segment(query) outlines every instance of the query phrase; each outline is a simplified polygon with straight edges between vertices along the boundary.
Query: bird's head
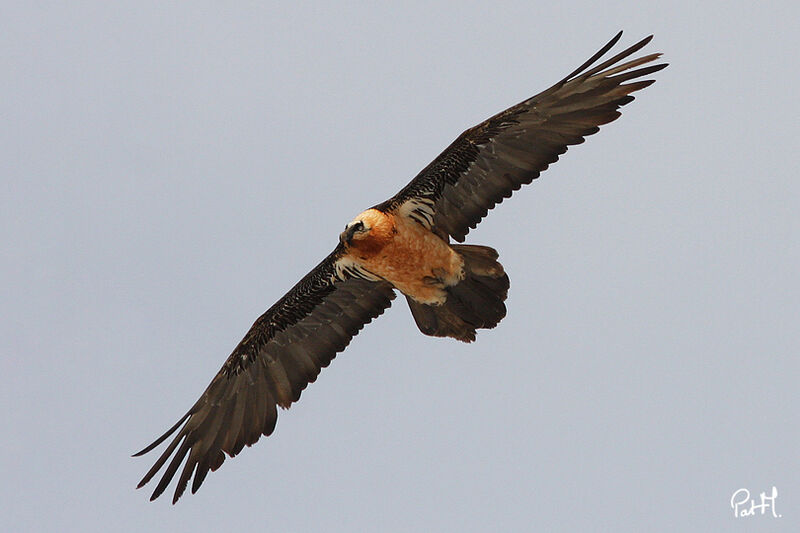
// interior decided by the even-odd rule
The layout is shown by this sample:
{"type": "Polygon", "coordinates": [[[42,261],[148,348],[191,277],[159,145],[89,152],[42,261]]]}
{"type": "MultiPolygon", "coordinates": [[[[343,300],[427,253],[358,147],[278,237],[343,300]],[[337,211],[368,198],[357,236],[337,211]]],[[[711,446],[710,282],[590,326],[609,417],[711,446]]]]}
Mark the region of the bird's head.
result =
{"type": "Polygon", "coordinates": [[[340,234],[340,241],[344,246],[362,249],[381,247],[387,243],[395,232],[395,227],[393,222],[391,216],[374,209],[370,209],[360,214],[349,223],[345,227],[344,231],[340,234]]]}
{"type": "Polygon", "coordinates": [[[340,235],[339,239],[342,244],[349,247],[353,244],[353,241],[363,239],[369,233],[370,229],[364,222],[363,220],[355,219],[347,224],[344,230],[340,235]]]}

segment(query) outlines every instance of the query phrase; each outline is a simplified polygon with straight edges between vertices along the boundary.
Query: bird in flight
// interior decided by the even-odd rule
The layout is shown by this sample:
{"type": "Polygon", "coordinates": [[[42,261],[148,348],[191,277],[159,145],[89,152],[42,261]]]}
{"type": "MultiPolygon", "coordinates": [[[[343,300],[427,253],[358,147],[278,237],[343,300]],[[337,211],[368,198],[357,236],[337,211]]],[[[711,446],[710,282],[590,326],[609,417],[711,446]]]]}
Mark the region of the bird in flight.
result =
{"type": "Polygon", "coordinates": [[[405,296],[417,326],[426,335],[474,341],[477,329],[494,328],[504,317],[509,280],[492,247],[462,244],[466,236],[496,204],[533,180],[572,145],[582,143],[584,138],[620,116],[619,108],[635,99],[631,94],[654,83],[654,79],[641,79],[668,66],[652,63],[661,53],[629,58],[651,41],[652,35],[596,65],[621,37],[621,31],[589,60],[553,86],[465,131],[395,196],[361,213],[345,226],[335,249],[255,322],[191,409],[157,440],[134,456],[146,454],[176,434],[137,487],[142,487],[167,465],[150,499],[160,496],[181,468],[172,503],[178,501],[191,479],[194,494],[210,472],[218,469],[225,461],[274,431],[278,407],[288,408],[339,352],[343,351],[360,329],[387,309],[399,290],[405,296]]]}

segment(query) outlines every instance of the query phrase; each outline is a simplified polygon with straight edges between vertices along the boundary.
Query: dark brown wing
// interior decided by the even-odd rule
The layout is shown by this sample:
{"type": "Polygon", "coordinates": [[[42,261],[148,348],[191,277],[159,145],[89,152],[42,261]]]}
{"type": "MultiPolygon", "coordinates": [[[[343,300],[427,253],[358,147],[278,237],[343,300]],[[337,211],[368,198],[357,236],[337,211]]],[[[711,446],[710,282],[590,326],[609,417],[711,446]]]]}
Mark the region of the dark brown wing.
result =
{"type": "Polygon", "coordinates": [[[389,283],[352,277],[339,261],[342,254],[341,245],[256,321],[196,403],[175,425],[153,443],[134,456],[140,456],[152,450],[178,430],[169,445],[137,486],[142,487],[167,463],[166,468],[150,499],[155,499],[164,491],[186,458],[175,490],[173,504],[181,496],[193,474],[192,493],[196,492],[208,473],[220,467],[227,453],[231,458],[264,435],[271,435],[276,423],[278,406],[286,408],[299,399],[301,393],[364,326],[390,306],[395,294],[389,283]]]}
{"type": "Polygon", "coordinates": [[[657,59],[661,54],[653,54],[622,62],[646,45],[653,36],[648,37],[595,67],[589,68],[615,45],[621,36],[621,31],[594,56],[554,86],[466,131],[392,199],[376,207],[384,211],[400,209],[443,236],[448,235],[461,243],[471,228],[475,228],[488,211],[523,185],[531,182],[572,145],[582,143],[585,137],[599,131],[598,126],[612,121],[621,115],[617,108],[635,99],[629,94],[646,87],[655,81],[639,79],[668,66],[660,64],[634,68],[657,59]]]}

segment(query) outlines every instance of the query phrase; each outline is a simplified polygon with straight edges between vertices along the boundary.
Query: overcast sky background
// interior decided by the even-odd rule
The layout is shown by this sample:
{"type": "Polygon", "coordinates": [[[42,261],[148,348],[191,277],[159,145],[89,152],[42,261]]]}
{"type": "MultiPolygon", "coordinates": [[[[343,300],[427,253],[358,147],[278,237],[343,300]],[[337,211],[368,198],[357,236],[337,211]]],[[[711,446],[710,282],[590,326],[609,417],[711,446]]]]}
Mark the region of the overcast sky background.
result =
{"type": "Polygon", "coordinates": [[[0,531],[739,531],[797,530],[800,519],[800,361],[800,244],[800,145],[797,2],[708,2],[420,2],[391,7],[246,2],[222,9],[213,2],[5,3],[0,13],[0,180],[0,347],[1,351],[0,531]],[[420,335],[403,300],[363,331],[278,422],[276,432],[209,475],[200,491],[171,506],[169,495],[149,504],[151,488],[133,490],[157,456],[129,458],[175,422],[197,398],[252,322],[334,247],[339,231],[357,212],[394,194],[463,130],[556,82],[622,29],[624,46],[654,32],[646,52],[662,51],[670,65],[612,124],[570,151],[537,181],[494,210],[467,242],[496,246],[512,282],[505,321],[470,345],[420,335]],[[779,517],[734,518],[729,499],[742,486],[756,494],[775,485],[779,517]]]}

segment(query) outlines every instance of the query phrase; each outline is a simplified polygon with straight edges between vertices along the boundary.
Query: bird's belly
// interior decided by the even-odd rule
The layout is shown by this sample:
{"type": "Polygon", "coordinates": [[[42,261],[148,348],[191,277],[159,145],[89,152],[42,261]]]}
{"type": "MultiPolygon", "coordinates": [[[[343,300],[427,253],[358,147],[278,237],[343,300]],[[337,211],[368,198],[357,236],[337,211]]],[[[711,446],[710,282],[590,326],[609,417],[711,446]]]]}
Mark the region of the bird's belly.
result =
{"type": "Polygon", "coordinates": [[[446,298],[445,288],[457,284],[463,277],[463,259],[449,245],[436,235],[412,221],[397,225],[397,231],[392,240],[377,253],[370,257],[362,259],[362,263],[367,269],[393,284],[400,291],[418,302],[431,305],[442,304],[446,298]]]}

